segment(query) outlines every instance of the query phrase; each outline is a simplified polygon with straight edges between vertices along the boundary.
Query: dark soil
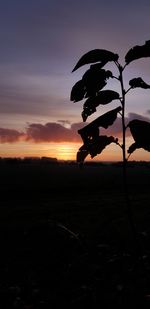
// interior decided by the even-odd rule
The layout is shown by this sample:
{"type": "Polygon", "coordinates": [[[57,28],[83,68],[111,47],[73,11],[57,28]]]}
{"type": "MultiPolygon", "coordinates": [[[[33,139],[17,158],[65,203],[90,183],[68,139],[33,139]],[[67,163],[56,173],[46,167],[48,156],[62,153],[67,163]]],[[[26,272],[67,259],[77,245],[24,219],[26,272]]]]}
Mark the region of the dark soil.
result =
{"type": "Polygon", "coordinates": [[[128,168],[128,178],[130,198],[138,235],[138,242],[133,237],[128,220],[122,185],[122,168],[118,165],[101,165],[91,166],[87,165],[81,170],[74,164],[26,164],[21,162],[16,164],[0,163],[1,176],[0,181],[1,200],[0,213],[0,240],[1,248],[0,279],[0,296],[1,308],[57,308],[61,305],[67,308],[106,308],[113,305],[119,308],[128,308],[130,304],[135,307],[150,308],[150,195],[149,191],[150,177],[150,170],[149,165],[136,164],[128,168]]]}

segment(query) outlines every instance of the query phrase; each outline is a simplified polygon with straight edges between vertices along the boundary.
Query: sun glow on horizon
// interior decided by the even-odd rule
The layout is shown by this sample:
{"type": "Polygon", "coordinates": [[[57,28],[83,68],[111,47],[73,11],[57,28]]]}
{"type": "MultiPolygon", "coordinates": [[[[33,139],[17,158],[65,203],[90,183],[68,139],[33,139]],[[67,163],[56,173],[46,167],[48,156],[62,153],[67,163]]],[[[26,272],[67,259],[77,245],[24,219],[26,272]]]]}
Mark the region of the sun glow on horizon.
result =
{"type": "MultiPolygon", "coordinates": [[[[77,152],[82,145],[82,143],[64,142],[54,143],[56,142],[50,143],[43,143],[23,142],[19,142],[17,143],[10,143],[0,144],[0,157],[18,157],[22,158],[25,157],[47,157],[56,158],[59,160],[76,160],[76,156],[77,152]]],[[[99,154],[91,160],[90,154],[88,155],[85,161],[122,161],[122,153],[121,148],[112,143],[109,147],[107,147],[103,150],[101,154],[99,154]]],[[[130,159],[138,161],[150,161],[149,152],[145,151],[142,149],[137,149],[130,159]]],[[[128,139],[127,142],[127,150],[129,144],[131,146],[132,140],[128,139]]]]}
{"type": "Polygon", "coordinates": [[[17,143],[10,143],[0,144],[0,157],[22,157],[20,158],[27,157],[40,157],[44,156],[56,158],[59,160],[76,160],[76,154],[78,150],[81,146],[81,144],[75,143],[68,143],[64,142],[58,143],[40,143],[24,142],[21,142],[17,143]]]}
{"type": "Polygon", "coordinates": [[[56,146],[55,150],[57,159],[62,160],[76,160],[76,154],[80,146],[80,144],[70,143],[58,143],[60,144],[56,144],[56,146]]]}

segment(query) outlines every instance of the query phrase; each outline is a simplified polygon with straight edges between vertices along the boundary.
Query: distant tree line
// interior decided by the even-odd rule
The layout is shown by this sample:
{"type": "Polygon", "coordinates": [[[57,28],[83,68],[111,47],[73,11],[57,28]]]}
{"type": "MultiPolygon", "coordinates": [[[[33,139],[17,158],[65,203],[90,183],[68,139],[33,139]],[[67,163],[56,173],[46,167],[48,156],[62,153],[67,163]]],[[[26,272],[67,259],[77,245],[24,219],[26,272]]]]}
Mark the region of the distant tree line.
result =
{"type": "Polygon", "coordinates": [[[14,158],[8,157],[4,158],[0,157],[0,164],[29,164],[57,164],[58,162],[57,158],[45,157],[26,157],[22,158],[18,157],[14,158]]]}
{"type": "MultiPolygon", "coordinates": [[[[76,161],[74,160],[60,161],[56,158],[48,157],[26,157],[22,158],[18,157],[13,158],[11,157],[4,157],[6,158],[0,157],[0,165],[16,165],[20,164],[35,165],[58,165],[58,164],[65,165],[76,165],[76,161]]],[[[120,167],[123,165],[122,161],[115,162],[111,162],[91,161],[86,161],[85,164],[85,166],[94,167],[100,166],[105,167],[109,166],[120,167]]],[[[150,161],[133,161],[135,160],[128,162],[128,166],[130,167],[143,166],[150,167],[150,161]]]]}

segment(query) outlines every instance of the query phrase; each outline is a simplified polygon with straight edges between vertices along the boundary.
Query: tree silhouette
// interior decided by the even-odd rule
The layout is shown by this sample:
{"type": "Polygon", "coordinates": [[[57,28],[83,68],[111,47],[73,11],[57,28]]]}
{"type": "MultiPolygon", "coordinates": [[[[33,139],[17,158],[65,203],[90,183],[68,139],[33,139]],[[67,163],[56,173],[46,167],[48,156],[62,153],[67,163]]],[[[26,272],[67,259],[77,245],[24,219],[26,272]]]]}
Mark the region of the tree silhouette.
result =
{"type": "Polygon", "coordinates": [[[125,120],[126,94],[131,90],[138,87],[145,89],[150,89],[150,85],[144,82],[141,77],[134,78],[129,81],[129,88],[125,91],[124,82],[124,78],[123,74],[125,69],[131,62],[144,57],[150,57],[150,40],[145,42],[145,44],[141,46],[135,46],[128,51],[125,57],[125,64],[123,67],[119,62],[119,55],[110,51],[102,49],[98,49],[92,50],[82,56],[74,68],[72,72],[83,66],[91,63],[90,68],[86,71],[81,80],[75,84],[71,91],[71,99],[74,103],[84,99],[86,99],[83,105],[82,116],[84,123],[90,115],[96,112],[96,108],[100,105],[105,105],[109,104],[114,100],[118,100],[120,105],[116,108],[102,115],[78,131],[83,141],[83,144],[80,148],[77,154],[77,161],[81,166],[89,153],[92,158],[101,153],[104,149],[112,143],[114,143],[122,149],[123,173],[123,177],[124,191],[128,213],[129,220],[135,239],[137,236],[128,194],[126,168],[128,159],[133,152],[139,148],[142,148],[147,151],[150,151],[150,123],[142,120],[135,119],[131,121],[126,125],[125,120]],[[122,142],[118,141],[118,138],[111,136],[104,136],[100,134],[101,127],[106,129],[114,123],[119,113],[121,115],[122,125],[122,142]],[[106,85],[109,78],[118,80],[121,87],[121,94],[112,90],[102,90],[106,85]],[[114,76],[112,72],[107,70],[107,72],[103,67],[109,62],[113,62],[117,68],[120,76],[114,76]],[[135,142],[126,151],[126,131],[128,127],[135,142]]]}

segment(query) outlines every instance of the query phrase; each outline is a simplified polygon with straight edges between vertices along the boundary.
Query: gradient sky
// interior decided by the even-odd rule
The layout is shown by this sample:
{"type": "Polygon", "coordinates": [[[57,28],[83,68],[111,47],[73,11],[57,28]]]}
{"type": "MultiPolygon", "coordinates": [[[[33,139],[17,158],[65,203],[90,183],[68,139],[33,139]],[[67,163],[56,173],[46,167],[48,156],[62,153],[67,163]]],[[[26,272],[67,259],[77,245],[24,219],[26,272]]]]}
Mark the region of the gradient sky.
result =
{"type": "MultiPolygon", "coordinates": [[[[150,0],[139,1],[135,0],[117,1],[107,0],[103,1],[97,0],[14,0],[0,0],[0,40],[1,44],[0,53],[0,156],[51,156],[63,159],[75,159],[77,150],[82,143],[77,133],[77,129],[82,125],[81,113],[83,104],[79,102],[75,104],[69,101],[71,89],[75,82],[79,80],[87,67],[80,69],[73,73],[71,72],[76,63],[83,54],[92,49],[101,48],[110,50],[120,55],[120,62],[124,65],[124,56],[130,48],[136,45],[143,45],[145,41],[150,39],[150,0]]],[[[130,119],[142,117],[150,121],[150,90],[137,89],[127,94],[126,118],[130,119]]],[[[133,62],[126,68],[125,77],[125,85],[128,89],[128,79],[141,76],[150,85],[150,58],[133,62]]],[[[120,152],[114,146],[110,146],[99,156],[99,160],[116,160],[121,159],[120,152]]],[[[109,109],[115,108],[119,103],[114,101],[106,107],[98,108],[98,112],[89,118],[90,121],[109,109]]],[[[150,160],[149,153],[138,149],[132,159],[150,160]]],[[[105,88],[119,91],[117,81],[113,81],[105,88]]],[[[116,73],[116,69],[112,64],[105,67],[116,73]]],[[[118,121],[112,130],[119,134],[118,121]]]]}

